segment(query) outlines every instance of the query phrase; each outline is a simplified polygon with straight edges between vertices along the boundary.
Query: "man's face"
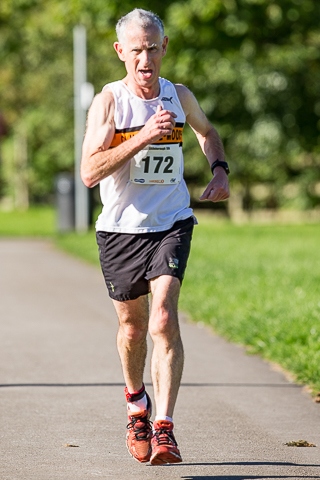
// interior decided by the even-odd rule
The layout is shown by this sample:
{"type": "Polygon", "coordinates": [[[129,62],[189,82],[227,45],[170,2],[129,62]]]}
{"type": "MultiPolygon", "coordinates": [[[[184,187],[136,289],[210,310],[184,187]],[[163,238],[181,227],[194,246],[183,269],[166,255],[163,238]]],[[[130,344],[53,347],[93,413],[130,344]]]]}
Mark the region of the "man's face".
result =
{"type": "Polygon", "coordinates": [[[151,88],[158,84],[158,80],[160,72],[162,57],[165,55],[168,41],[167,37],[162,38],[159,29],[155,26],[144,29],[131,23],[127,29],[123,43],[116,42],[114,45],[119,57],[125,64],[127,72],[127,77],[129,85],[135,85],[140,88],[147,89],[151,88]]]}

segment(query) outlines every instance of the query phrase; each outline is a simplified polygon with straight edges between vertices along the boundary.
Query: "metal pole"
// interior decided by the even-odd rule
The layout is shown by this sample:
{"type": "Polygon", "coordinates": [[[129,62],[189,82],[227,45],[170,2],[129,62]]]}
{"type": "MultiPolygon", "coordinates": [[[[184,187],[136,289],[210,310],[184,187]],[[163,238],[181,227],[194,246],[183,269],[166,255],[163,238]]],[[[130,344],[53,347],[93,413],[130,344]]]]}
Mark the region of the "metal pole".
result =
{"type": "Polygon", "coordinates": [[[87,73],[86,64],[86,28],[80,25],[75,27],[73,31],[74,49],[74,133],[75,155],[75,227],[77,232],[84,232],[88,230],[89,224],[89,192],[83,183],[80,176],[80,169],[82,146],[86,122],[86,112],[81,102],[81,88],[86,82],[87,73]]]}

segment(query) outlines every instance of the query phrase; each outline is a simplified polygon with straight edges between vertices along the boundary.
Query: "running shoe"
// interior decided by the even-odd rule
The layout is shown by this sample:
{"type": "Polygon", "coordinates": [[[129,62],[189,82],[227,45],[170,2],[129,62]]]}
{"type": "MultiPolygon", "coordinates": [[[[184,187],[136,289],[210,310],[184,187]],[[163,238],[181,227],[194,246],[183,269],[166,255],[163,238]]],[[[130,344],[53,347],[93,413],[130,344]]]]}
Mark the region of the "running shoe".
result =
{"type": "Polygon", "coordinates": [[[152,425],[150,421],[152,410],[152,404],[149,396],[146,392],[147,398],[147,409],[140,412],[128,415],[129,422],[127,426],[128,431],[126,437],[127,449],[132,457],[139,462],[144,463],[149,461],[151,456],[152,425]]]}
{"type": "Polygon", "coordinates": [[[178,463],[183,462],[173,433],[173,423],[169,421],[163,420],[153,421],[153,436],[151,442],[152,450],[152,454],[149,462],[153,465],[160,465],[168,463],[178,463]]]}

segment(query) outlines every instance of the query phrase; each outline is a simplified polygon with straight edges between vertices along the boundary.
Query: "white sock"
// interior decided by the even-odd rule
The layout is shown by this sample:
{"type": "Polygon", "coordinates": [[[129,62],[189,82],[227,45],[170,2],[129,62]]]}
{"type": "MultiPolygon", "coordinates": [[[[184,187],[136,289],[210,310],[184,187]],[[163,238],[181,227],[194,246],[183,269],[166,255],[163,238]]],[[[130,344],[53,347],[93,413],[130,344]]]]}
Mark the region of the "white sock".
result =
{"type": "Polygon", "coordinates": [[[147,410],[147,397],[145,393],[144,395],[141,399],[134,402],[128,402],[127,405],[127,409],[132,413],[137,413],[142,411],[147,410]]]}
{"type": "Polygon", "coordinates": [[[155,421],[159,421],[163,420],[168,421],[172,423],[173,423],[173,419],[172,418],[168,416],[164,416],[156,415],[155,417],[155,421]]]}

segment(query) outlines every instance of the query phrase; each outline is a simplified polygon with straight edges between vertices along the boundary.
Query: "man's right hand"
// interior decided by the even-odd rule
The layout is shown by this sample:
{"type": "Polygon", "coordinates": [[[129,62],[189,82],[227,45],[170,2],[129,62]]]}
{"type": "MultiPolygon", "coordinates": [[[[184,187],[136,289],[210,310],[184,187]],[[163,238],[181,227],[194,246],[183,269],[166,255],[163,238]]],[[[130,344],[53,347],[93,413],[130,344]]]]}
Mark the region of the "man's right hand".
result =
{"type": "Polygon", "coordinates": [[[141,129],[140,134],[146,136],[149,144],[157,141],[166,135],[169,136],[172,134],[173,129],[175,125],[175,119],[177,116],[175,113],[168,110],[164,110],[159,104],[155,114],[150,117],[143,128],[141,129]]]}

